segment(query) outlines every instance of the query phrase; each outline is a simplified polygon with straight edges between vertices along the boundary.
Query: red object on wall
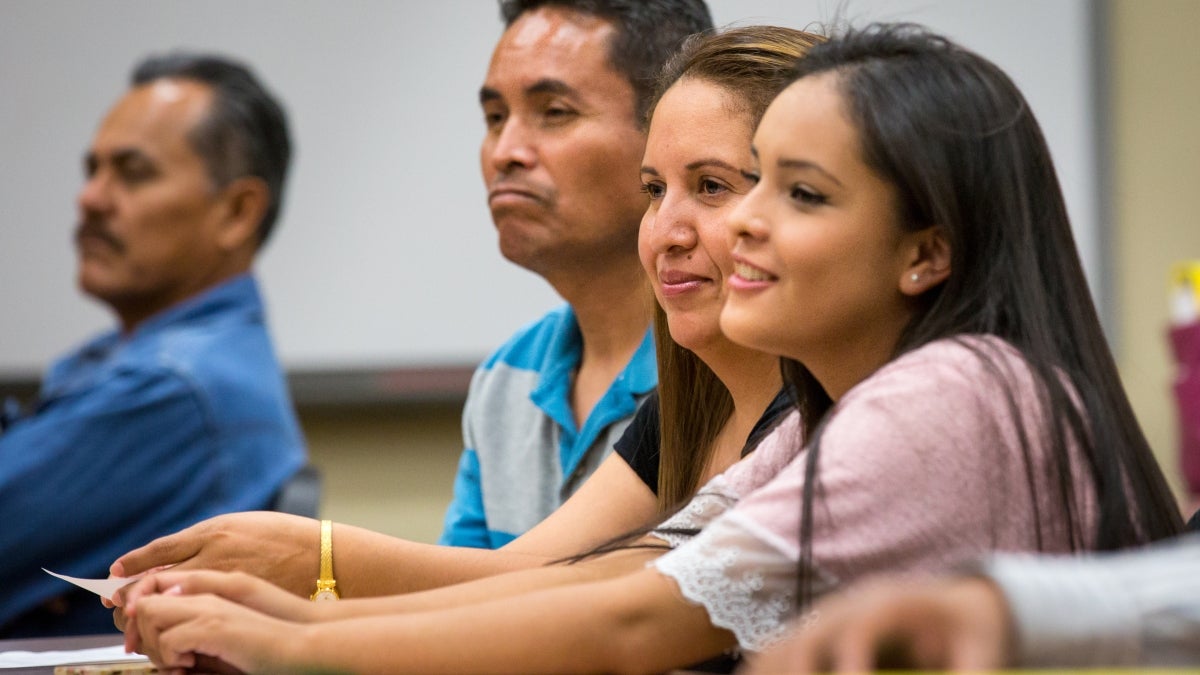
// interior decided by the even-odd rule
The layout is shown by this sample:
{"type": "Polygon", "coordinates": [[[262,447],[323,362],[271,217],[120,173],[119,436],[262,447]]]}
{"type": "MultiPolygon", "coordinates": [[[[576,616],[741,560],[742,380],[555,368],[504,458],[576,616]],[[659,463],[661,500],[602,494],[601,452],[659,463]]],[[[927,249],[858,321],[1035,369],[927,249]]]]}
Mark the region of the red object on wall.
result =
{"type": "Polygon", "coordinates": [[[1200,495],[1200,321],[1170,328],[1169,338],[1176,362],[1176,375],[1173,387],[1179,425],[1181,470],[1187,487],[1191,495],[1200,495]]]}

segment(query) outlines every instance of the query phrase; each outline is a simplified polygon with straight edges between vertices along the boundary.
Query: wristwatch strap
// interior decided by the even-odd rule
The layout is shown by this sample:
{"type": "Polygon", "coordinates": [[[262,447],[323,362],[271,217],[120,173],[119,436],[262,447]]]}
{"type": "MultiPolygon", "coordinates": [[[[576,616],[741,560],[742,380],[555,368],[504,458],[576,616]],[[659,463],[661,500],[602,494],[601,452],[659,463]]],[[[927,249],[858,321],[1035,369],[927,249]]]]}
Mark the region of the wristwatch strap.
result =
{"type": "Polygon", "coordinates": [[[320,537],[320,566],[316,589],[310,599],[315,601],[334,600],[339,598],[333,573],[332,546],[332,520],[321,520],[320,537]]]}
{"type": "Polygon", "coordinates": [[[332,556],[332,521],[327,519],[321,521],[320,564],[319,581],[333,581],[332,556]]]}

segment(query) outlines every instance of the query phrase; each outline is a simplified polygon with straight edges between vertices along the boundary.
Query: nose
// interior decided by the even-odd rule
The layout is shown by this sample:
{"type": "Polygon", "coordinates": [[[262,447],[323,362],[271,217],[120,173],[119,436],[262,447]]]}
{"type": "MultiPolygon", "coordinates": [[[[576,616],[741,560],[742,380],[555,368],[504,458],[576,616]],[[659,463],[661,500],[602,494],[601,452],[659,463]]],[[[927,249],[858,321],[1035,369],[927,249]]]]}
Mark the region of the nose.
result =
{"type": "Polygon", "coordinates": [[[110,185],[105,172],[101,171],[94,171],[86,179],[77,196],[77,205],[82,215],[105,213],[112,209],[112,202],[110,190],[110,185]]]}
{"type": "Polygon", "coordinates": [[[497,130],[491,131],[485,139],[484,148],[485,160],[489,162],[496,171],[507,172],[517,169],[531,169],[537,164],[537,152],[530,129],[517,116],[510,116],[497,130]]]}
{"type": "Polygon", "coordinates": [[[660,253],[677,253],[689,251],[697,246],[698,238],[693,207],[685,197],[676,198],[668,191],[657,204],[647,211],[645,222],[648,227],[647,233],[651,246],[660,253]]]}
{"type": "Polygon", "coordinates": [[[762,195],[761,183],[752,188],[742,200],[733,208],[727,220],[728,238],[732,244],[742,239],[765,239],[768,233],[768,223],[763,214],[762,195]]]}

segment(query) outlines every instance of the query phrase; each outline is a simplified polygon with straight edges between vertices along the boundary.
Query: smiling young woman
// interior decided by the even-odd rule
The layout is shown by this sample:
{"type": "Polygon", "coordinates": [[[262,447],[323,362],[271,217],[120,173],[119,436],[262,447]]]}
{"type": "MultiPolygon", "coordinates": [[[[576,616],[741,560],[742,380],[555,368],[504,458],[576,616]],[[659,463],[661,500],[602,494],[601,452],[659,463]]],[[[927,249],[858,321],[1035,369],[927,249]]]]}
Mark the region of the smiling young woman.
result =
{"type": "Polygon", "coordinates": [[[801,512],[775,530],[798,537],[802,605],[827,580],[847,577],[846,546],[868,558],[887,552],[889,562],[905,568],[922,559],[949,565],[962,553],[999,548],[1068,551],[1127,547],[1174,535],[1181,527],[1179,512],[1129,406],[1090,299],[1048,148],[1027,103],[1007,76],[987,60],[915,26],[898,25],[853,32],[813,50],[797,67],[798,79],[774,101],[755,134],[759,182],[732,216],[735,270],[721,324],[732,340],[789,357],[787,377],[800,396],[807,448],[792,487],[804,492],[801,512]]]}

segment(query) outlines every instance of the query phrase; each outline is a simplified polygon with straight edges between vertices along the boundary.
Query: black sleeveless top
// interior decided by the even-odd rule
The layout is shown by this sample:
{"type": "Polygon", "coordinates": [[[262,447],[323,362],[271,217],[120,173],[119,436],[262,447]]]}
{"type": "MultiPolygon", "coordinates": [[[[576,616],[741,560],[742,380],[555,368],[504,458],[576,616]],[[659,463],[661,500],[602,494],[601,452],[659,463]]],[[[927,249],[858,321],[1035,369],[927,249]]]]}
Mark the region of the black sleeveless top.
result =
{"type": "MultiPolygon", "coordinates": [[[[649,395],[641,405],[630,424],[614,446],[615,452],[623,458],[653,492],[657,494],[659,471],[660,445],[660,420],[657,389],[649,395]]],[[[775,396],[751,431],[741,453],[743,458],[750,453],[774,427],[777,421],[795,406],[786,387],[775,396]]]]}

